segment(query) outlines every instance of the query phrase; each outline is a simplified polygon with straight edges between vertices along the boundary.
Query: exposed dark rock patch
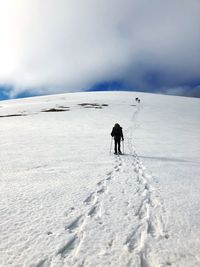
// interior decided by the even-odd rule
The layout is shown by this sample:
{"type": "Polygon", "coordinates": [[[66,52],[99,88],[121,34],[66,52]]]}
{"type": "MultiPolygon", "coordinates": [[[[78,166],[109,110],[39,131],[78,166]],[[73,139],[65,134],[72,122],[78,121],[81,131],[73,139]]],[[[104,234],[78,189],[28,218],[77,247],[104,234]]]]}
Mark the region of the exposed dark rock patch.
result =
{"type": "Polygon", "coordinates": [[[71,110],[67,107],[60,107],[56,108],[53,108],[42,110],[42,112],[62,112],[71,110]]]}
{"type": "Polygon", "coordinates": [[[58,106],[59,109],[70,109],[70,107],[64,106],[58,106]]]}
{"type": "Polygon", "coordinates": [[[106,106],[108,106],[108,104],[104,104],[92,103],[81,103],[77,105],[84,107],[85,108],[90,108],[101,109],[106,106]]]}
{"type": "Polygon", "coordinates": [[[26,116],[26,114],[11,114],[7,115],[0,115],[0,118],[9,117],[15,117],[22,116],[26,116]]]}

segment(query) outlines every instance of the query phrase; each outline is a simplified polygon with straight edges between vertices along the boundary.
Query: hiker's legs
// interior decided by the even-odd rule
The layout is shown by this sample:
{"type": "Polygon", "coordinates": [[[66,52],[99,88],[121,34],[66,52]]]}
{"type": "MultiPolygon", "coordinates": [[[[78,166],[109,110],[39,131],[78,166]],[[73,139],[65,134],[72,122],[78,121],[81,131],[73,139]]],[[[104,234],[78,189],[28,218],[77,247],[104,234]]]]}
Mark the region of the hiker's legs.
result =
{"type": "Polygon", "coordinates": [[[117,153],[121,153],[120,146],[120,139],[115,139],[115,151],[116,155],[117,153]]]}
{"type": "Polygon", "coordinates": [[[117,139],[113,140],[115,141],[115,154],[117,154],[117,139]]]}
{"type": "Polygon", "coordinates": [[[121,148],[120,147],[121,143],[119,139],[118,142],[118,153],[121,153],[121,148]]]}

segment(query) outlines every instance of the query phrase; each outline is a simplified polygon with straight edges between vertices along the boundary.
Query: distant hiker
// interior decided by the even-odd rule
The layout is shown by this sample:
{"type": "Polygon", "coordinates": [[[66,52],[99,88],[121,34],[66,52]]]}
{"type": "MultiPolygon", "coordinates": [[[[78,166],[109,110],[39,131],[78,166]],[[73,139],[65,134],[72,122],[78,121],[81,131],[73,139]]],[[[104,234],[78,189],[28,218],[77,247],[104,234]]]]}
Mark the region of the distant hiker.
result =
{"type": "Polygon", "coordinates": [[[140,100],[137,96],[135,99],[136,102],[140,103],[140,100]]]}
{"type": "Polygon", "coordinates": [[[114,137],[115,145],[114,149],[115,149],[114,155],[115,154],[122,154],[121,151],[120,147],[121,143],[121,140],[124,141],[123,133],[122,128],[118,123],[116,123],[113,128],[111,134],[112,137],[114,137]]]}

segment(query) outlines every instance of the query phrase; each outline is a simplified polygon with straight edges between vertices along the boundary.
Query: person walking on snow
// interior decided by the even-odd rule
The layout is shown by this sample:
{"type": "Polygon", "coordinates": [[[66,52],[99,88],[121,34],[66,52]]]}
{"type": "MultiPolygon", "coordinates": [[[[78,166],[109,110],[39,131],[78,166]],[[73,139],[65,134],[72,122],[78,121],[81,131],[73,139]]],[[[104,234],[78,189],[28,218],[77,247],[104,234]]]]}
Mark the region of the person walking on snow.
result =
{"type": "Polygon", "coordinates": [[[124,141],[123,133],[122,128],[118,123],[116,123],[113,128],[111,134],[112,137],[114,137],[115,146],[114,147],[115,151],[114,154],[122,154],[121,151],[120,147],[121,143],[121,140],[124,141]]]}

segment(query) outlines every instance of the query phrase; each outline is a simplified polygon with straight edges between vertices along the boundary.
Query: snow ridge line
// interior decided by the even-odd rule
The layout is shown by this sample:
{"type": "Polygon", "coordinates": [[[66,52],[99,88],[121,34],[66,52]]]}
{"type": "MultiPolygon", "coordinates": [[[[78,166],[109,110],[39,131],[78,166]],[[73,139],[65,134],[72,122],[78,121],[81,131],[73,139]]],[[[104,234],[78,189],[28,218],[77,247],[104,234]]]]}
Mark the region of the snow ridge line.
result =
{"type": "Polygon", "coordinates": [[[130,234],[127,238],[125,244],[130,254],[130,258],[128,266],[149,267],[156,266],[156,263],[151,260],[149,254],[150,248],[150,244],[153,244],[152,240],[159,240],[165,238],[170,238],[165,228],[163,217],[165,212],[162,201],[158,195],[157,191],[151,183],[155,183],[153,176],[151,174],[147,173],[146,168],[139,157],[133,144],[133,131],[139,126],[135,123],[139,114],[141,108],[140,105],[133,114],[131,119],[132,125],[128,128],[127,133],[129,133],[129,136],[127,144],[129,150],[132,157],[129,158],[130,164],[132,161],[132,166],[137,177],[138,188],[137,193],[139,198],[140,195],[140,205],[136,208],[135,214],[138,218],[139,224],[130,234]]]}

